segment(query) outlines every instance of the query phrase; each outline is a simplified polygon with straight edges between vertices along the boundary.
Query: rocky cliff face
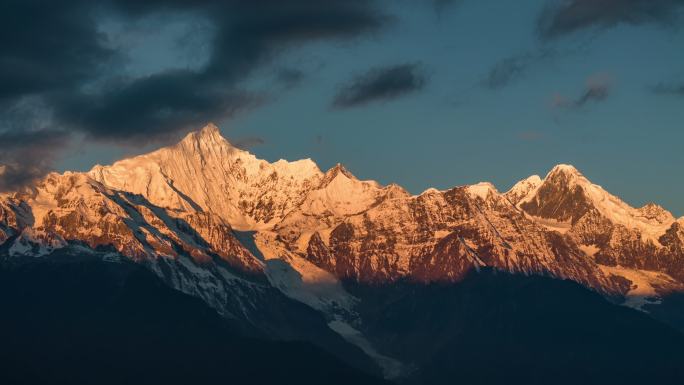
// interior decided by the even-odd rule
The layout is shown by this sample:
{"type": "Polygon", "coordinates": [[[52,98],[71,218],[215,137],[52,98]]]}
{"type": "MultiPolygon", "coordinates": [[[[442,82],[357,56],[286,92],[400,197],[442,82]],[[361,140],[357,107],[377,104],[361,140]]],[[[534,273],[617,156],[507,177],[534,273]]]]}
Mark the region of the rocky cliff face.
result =
{"type": "Polygon", "coordinates": [[[5,198],[4,200],[0,200],[0,243],[3,243],[16,233],[17,229],[25,226],[22,222],[22,213],[24,216],[28,215],[29,210],[25,206],[21,206],[15,199],[9,198],[5,198]]]}
{"type": "MultiPolygon", "coordinates": [[[[382,283],[405,279],[423,282],[456,282],[472,270],[487,266],[515,273],[548,275],[575,280],[597,290],[611,293],[619,290],[578,247],[572,240],[540,226],[520,212],[490,185],[455,188],[444,192],[432,190],[418,196],[391,192],[392,187],[388,187],[373,205],[363,212],[340,217],[336,221],[326,221],[332,226],[318,231],[311,236],[304,231],[293,234],[293,228],[286,228],[283,238],[309,237],[306,254],[311,261],[343,278],[349,278],[364,282],[382,283]]],[[[302,243],[298,238],[292,241],[293,248],[302,243]]],[[[299,215],[311,219],[302,213],[292,212],[291,216],[299,215]]]]}
{"type": "Polygon", "coordinates": [[[20,205],[13,205],[14,210],[8,210],[10,227],[17,233],[39,232],[55,239],[83,244],[92,249],[106,248],[137,261],[155,260],[159,258],[175,259],[183,255],[189,256],[198,263],[210,263],[215,258],[247,272],[257,272],[261,270],[260,263],[233,237],[230,225],[223,219],[211,213],[194,211],[181,211],[154,205],[146,198],[140,195],[110,188],[82,173],[67,173],[62,175],[52,174],[31,189],[17,194],[13,199],[20,201],[20,205]],[[17,215],[23,210],[30,211],[29,219],[17,220],[17,215]]]}
{"type": "Polygon", "coordinates": [[[680,223],[668,212],[661,207],[652,203],[640,208],[632,208],[617,197],[607,192],[591,182],[572,166],[560,165],[554,168],[538,186],[517,202],[517,206],[534,220],[571,238],[583,249],[588,258],[592,259],[600,265],[612,267],[613,272],[617,272],[621,269],[643,270],[665,274],[680,282],[683,281],[682,271],[684,262],[681,252],[680,223]]]}

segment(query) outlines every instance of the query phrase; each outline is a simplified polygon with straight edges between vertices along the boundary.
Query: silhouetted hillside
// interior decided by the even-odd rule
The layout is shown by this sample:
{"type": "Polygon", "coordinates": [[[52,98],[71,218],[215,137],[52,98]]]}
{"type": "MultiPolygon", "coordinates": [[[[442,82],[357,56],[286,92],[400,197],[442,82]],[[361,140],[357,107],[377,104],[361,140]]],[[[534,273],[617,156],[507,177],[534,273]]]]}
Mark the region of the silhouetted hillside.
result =
{"type": "Polygon", "coordinates": [[[416,367],[408,382],[424,384],[599,384],[684,384],[684,335],[640,312],[610,303],[599,295],[573,282],[484,271],[470,275],[457,285],[408,285],[362,287],[347,285],[352,292],[365,298],[360,311],[366,322],[364,332],[374,338],[372,342],[383,348],[386,353],[416,367]]]}
{"type": "Polygon", "coordinates": [[[268,341],[240,336],[246,332],[218,315],[201,301],[171,289],[142,267],[131,263],[106,263],[87,259],[67,262],[53,258],[15,266],[2,266],[0,275],[0,384],[259,384],[277,383],[318,384],[378,384],[383,382],[353,369],[318,348],[306,343],[268,341]]]}

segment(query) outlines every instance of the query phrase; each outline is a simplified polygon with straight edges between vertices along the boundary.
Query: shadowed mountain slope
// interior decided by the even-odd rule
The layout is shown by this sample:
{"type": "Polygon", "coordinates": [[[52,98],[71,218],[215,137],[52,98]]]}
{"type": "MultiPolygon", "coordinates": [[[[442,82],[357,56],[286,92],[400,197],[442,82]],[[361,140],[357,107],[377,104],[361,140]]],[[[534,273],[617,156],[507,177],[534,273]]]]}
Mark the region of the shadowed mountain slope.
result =
{"type": "Polygon", "coordinates": [[[3,315],[0,319],[0,384],[167,384],[262,384],[286,382],[304,384],[380,384],[384,382],[353,369],[331,355],[308,343],[270,341],[259,338],[258,331],[245,331],[242,327],[223,318],[201,301],[171,289],[155,276],[138,265],[130,263],[108,263],[86,258],[65,258],[55,257],[48,260],[31,261],[17,265],[3,264],[0,268],[0,306],[3,315]]]}

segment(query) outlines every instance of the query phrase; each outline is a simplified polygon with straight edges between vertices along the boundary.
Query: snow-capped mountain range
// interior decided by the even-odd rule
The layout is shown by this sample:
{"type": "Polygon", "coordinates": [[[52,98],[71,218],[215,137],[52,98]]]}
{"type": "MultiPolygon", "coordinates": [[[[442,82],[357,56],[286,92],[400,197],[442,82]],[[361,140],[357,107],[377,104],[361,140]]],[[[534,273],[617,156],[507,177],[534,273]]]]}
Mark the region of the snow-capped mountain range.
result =
{"type": "Polygon", "coordinates": [[[111,262],[126,258],[145,265],[177,289],[201,298],[223,315],[278,334],[295,335],[300,332],[273,327],[271,323],[295,302],[304,304],[325,318],[327,326],[376,360],[389,378],[405,370],[402,363],[378,350],[360,330],[363,322],[355,308],[362,299],[348,293],[342,282],[351,281],[371,285],[400,282],[429,283],[455,283],[479,268],[572,280],[615,301],[641,310],[645,304],[657,304],[664,295],[684,290],[684,218],[677,219],[655,203],[636,209],[589,181],[574,166],[557,165],[543,178],[535,175],[522,180],[504,194],[487,182],[440,191],[432,188],[414,196],[395,184],[383,186],[375,182],[359,180],[340,164],[323,173],[312,160],[268,162],[234,146],[221,136],[217,126],[210,124],[174,145],[85,172],[52,173],[28,188],[0,195],[0,253],[7,258],[48,257],[53,252],[91,253],[111,262]]]}

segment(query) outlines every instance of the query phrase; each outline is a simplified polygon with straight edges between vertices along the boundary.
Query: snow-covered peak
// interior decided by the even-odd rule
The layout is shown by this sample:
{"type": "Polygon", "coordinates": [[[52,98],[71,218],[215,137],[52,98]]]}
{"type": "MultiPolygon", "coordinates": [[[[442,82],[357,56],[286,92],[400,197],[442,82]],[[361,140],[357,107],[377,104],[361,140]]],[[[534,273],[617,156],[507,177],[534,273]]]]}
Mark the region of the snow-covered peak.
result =
{"type": "Polygon", "coordinates": [[[543,182],[541,178],[537,175],[533,175],[516,183],[510,190],[505,193],[505,197],[514,205],[521,201],[540,186],[543,182]]]}
{"type": "Polygon", "coordinates": [[[573,187],[577,184],[586,185],[591,183],[578,169],[571,165],[565,164],[558,164],[549,171],[542,182],[547,182],[566,185],[569,187],[573,187]]]}
{"type": "MultiPolygon", "coordinates": [[[[571,205],[573,210],[580,214],[578,205],[584,205],[585,201],[591,197],[586,193],[590,190],[603,190],[600,186],[592,184],[578,169],[571,165],[565,164],[558,164],[551,169],[542,180],[538,175],[531,176],[519,182],[510,189],[506,194],[509,199],[517,197],[516,204],[525,205],[534,202],[541,204],[548,203],[551,201],[561,201],[567,205],[569,197],[572,197],[571,205]]],[[[600,192],[594,191],[598,197],[601,201],[600,192]]],[[[553,211],[558,213],[558,209],[553,211]]]]}
{"type": "Polygon", "coordinates": [[[495,186],[491,183],[487,182],[480,182],[473,185],[466,186],[466,190],[470,195],[474,197],[478,197],[485,200],[491,195],[498,195],[499,193],[495,186]]]}
{"type": "Polygon", "coordinates": [[[321,232],[321,236],[327,237],[335,226],[353,216],[366,212],[371,208],[388,199],[398,199],[411,196],[397,184],[384,187],[374,181],[359,180],[339,164],[324,173],[318,186],[310,191],[303,198],[298,206],[286,215],[276,228],[281,236],[288,238],[300,239],[299,245],[305,249],[310,235],[314,232],[321,232]]]}
{"type": "Polygon", "coordinates": [[[588,213],[594,212],[614,224],[637,230],[656,243],[658,239],[674,221],[672,215],[660,207],[650,206],[640,209],[633,208],[619,198],[589,180],[573,166],[561,164],[554,167],[539,186],[518,202],[518,206],[532,216],[573,224],[588,213]]]}
{"type": "Polygon", "coordinates": [[[231,144],[227,139],[222,136],[218,127],[212,123],[210,123],[199,130],[191,132],[175,145],[158,150],[143,156],[167,155],[170,151],[174,156],[181,155],[188,157],[198,156],[206,159],[217,158],[243,158],[252,160],[256,160],[256,157],[245,150],[243,150],[231,144]]]}
{"type": "Polygon", "coordinates": [[[542,183],[542,178],[541,180],[540,176],[535,174],[521,181],[529,185],[535,186],[535,187],[542,183]]]}
{"type": "Polygon", "coordinates": [[[407,198],[411,196],[412,195],[401,186],[395,183],[392,183],[385,187],[385,189],[386,197],[390,199],[407,198]]]}
{"type": "Polygon", "coordinates": [[[226,146],[233,147],[221,134],[219,128],[211,122],[201,129],[196,131],[191,132],[184,137],[179,143],[182,147],[183,145],[198,148],[204,148],[212,146],[226,146]]]}
{"type": "Polygon", "coordinates": [[[638,209],[638,210],[642,217],[648,220],[652,220],[656,221],[660,223],[672,223],[675,218],[670,212],[666,210],[661,206],[651,202],[638,209]]]}
{"type": "Polygon", "coordinates": [[[202,128],[199,132],[202,135],[212,135],[210,136],[219,135],[220,137],[220,129],[212,122],[210,122],[202,128]]]}
{"type": "Polygon", "coordinates": [[[433,187],[431,187],[424,190],[424,191],[417,195],[420,196],[427,195],[431,195],[442,194],[443,192],[433,187]]]}
{"type": "Polygon", "coordinates": [[[213,212],[228,222],[231,226],[240,230],[251,230],[269,228],[300,203],[307,191],[318,186],[323,174],[312,160],[308,159],[292,162],[282,160],[272,163],[260,159],[248,152],[235,147],[221,135],[217,126],[209,124],[202,129],[191,133],[175,145],[163,148],[150,153],[119,161],[110,166],[96,166],[89,173],[94,179],[110,187],[143,195],[153,204],[163,207],[190,212],[199,211],[213,212]]]}
{"type": "Polygon", "coordinates": [[[48,214],[60,215],[75,210],[81,214],[87,216],[93,207],[100,207],[106,204],[107,200],[102,193],[107,192],[106,188],[84,173],[66,172],[64,174],[50,173],[34,187],[31,193],[21,194],[20,198],[28,203],[32,211],[33,221],[32,226],[37,227],[43,226],[48,214]]]}
{"type": "Polygon", "coordinates": [[[355,176],[344,167],[341,163],[337,163],[336,165],[327,171],[324,176],[321,185],[325,185],[332,182],[334,180],[339,177],[346,179],[353,180],[359,180],[355,176]]]}
{"type": "Polygon", "coordinates": [[[308,179],[321,176],[322,172],[314,161],[309,158],[293,161],[289,161],[281,159],[271,164],[272,167],[279,173],[291,179],[299,180],[308,179]]]}
{"type": "Polygon", "coordinates": [[[547,177],[553,175],[560,174],[577,176],[581,176],[582,174],[575,166],[568,164],[558,164],[552,168],[548,174],[547,177]]]}
{"type": "Polygon", "coordinates": [[[326,172],[322,180],[319,188],[311,192],[304,201],[304,212],[308,214],[322,214],[326,212],[333,213],[337,216],[345,216],[355,214],[364,211],[378,199],[384,189],[376,181],[361,181],[352,174],[339,163],[326,172]]]}

